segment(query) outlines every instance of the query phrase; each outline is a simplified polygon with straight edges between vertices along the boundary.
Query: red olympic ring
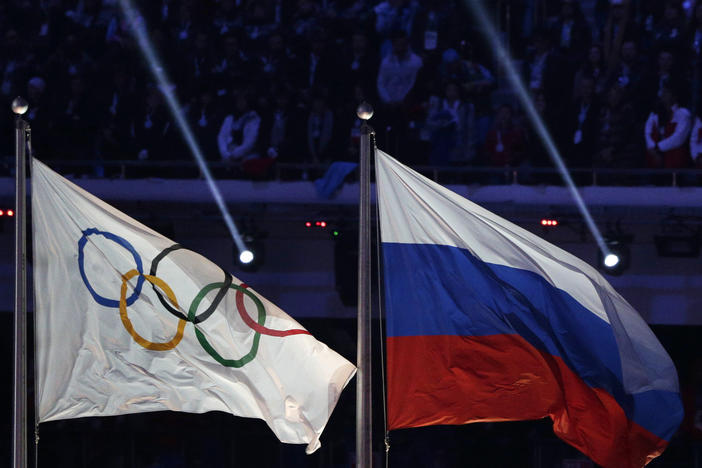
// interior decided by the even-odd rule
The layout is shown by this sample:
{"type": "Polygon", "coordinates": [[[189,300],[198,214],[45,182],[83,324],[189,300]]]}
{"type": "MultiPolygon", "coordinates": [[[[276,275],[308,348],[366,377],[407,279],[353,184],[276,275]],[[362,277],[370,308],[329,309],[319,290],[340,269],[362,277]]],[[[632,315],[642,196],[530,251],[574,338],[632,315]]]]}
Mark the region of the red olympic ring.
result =
{"type": "MultiPolygon", "coordinates": [[[[279,337],[304,334],[311,335],[311,333],[303,329],[279,330],[274,330],[259,324],[249,316],[244,305],[244,294],[241,290],[237,289],[236,296],[236,301],[237,309],[241,317],[246,324],[255,331],[261,334],[279,337]]],[[[242,282],[239,286],[243,288],[247,288],[250,287],[242,282]]]]}

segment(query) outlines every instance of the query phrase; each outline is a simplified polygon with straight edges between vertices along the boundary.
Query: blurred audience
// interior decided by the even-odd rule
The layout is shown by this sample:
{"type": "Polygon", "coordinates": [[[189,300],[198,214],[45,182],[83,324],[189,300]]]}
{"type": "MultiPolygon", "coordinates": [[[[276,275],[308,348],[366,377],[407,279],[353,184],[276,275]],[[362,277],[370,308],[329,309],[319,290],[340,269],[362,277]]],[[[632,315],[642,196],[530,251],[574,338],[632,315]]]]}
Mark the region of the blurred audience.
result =
{"type": "MultiPolygon", "coordinates": [[[[223,177],[265,177],[273,163],[279,162],[328,162],[354,159],[360,127],[354,111],[361,98],[377,107],[373,121],[379,144],[406,163],[439,165],[552,166],[539,136],[525,123],[524,113],[473,18],[460,2],[403,0],[157,0],[144,3],[137,23],[144,23],[174,91],[207,159],[227,162],[223,177]]],[[[702,99],[702,3],[677,0],[604,0],[592,1],[511,2],[510,13],[495,11],[539,113],[570,166],[621,168],[652,167],[679,168],[702,165],[699,103],[702,99]],[[645,139],[631,137],[645,131],[645,139]]],[[[74,172],[90,176],[119,176],[118,171],[106,171],[110,161],[158,161],[189,160],[188,149],[131,33],[136,24],[127,21],[114,0],[51,0],[38,3],[35,13],[29,14],[34,1],[8,0],[0,8],[0,34],[5,43],[0,53],[0,94],[7,100],[24,93],[30,101],[29,119],[34,130],[34,147],[39,158],[72,161],[74,172]],[[96,169],[78,167],[78,160],[97,160],[96,169]]],[[[6,115],[0,135],[0,144],[10,153],[13,143],[12,124],[6,115]]],[[[127,172],[127,176],[165,176],[182,172],[139,168],[127,172]]]]}

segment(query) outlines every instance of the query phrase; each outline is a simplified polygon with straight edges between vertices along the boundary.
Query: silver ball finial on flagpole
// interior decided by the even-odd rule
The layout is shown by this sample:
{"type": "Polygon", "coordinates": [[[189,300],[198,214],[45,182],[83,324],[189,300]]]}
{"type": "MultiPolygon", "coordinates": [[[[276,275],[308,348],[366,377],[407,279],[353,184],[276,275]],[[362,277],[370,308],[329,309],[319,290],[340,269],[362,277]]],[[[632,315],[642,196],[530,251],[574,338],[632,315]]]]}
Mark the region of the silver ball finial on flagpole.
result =
{"type": "Polygon", "coordinates": [[[11,109],[16,116],[15,123],[15,223],[15,275],[14,328],[14,345],[13,354],[14,358],[13,397],[13,433],[12,454],[13,466],[17,468],[27,468],[27,436],[28,432],[27,417],[27,368],[26,323],[27,319],[26,270],[26,219],[25,215],[26,193],[26,153],[29,125],[21,116],[27,112],[29,106],[26,100],[18,96],[12,102],[11,109]]]}
{"type": "Polygon", "coordinates": [[[28,103],[25,99],[18,95],[12,102],[12,112],[18,115],[22,115],[26,113],[29,107],[28,103]]]}
{"type": "Polygon", "coordinates": [[[364,101],[357,108],[357,115],[359,119],[366,121],[370,120],[372,118],[374,111],[372,106],[368,102],[364,101]]]}
{"type": "Polygon", "coordinates": [[[370,181],[372,145],[373,129],[368,125],[368,121],[373,115],[373,108],[369,103],[364,101],[357,108],[357,117],[361,119],[359,145],[359,226],[358,261],[358,298],[357,331],[356,428],[356,466],[365,468],[371,466],[372,455],[372,390],[371,381],[372,377],[370,317],[371,307],[371,276],[370,211],[371,189],[370,181]]]}

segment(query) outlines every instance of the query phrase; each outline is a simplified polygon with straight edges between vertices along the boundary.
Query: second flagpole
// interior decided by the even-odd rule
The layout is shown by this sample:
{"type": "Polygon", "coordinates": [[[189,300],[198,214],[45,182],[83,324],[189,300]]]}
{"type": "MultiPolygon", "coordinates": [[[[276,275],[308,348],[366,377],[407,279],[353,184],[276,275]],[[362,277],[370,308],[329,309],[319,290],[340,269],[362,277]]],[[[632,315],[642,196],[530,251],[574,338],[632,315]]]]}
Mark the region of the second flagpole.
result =
{"type": "Polygon", "coordinates": [[[360,141],[360,165],[359,232],[358,267],[358,306],[357,329],[357,363],[356,412],[356,468],[370,468],[372,464],[372,416],[371,383],[371,336],[370,332],[371,308],[370,288],[371,284],[370,235],[370,175],[371,137],[375,133],[368,123],[373,114],[373,110],[369,103],[364,102],[357,108],[357,115],[362,121],[360,141]]]}
{"type": "Polygon", "coordinates": [[[12,103],[12,109],[16,116],[16,175],[15,226],[15,295],[14,354],[14,374],[13,387],[14,391],[13,406],[13,468],[27,468],[27,407],[26,403],[27,391],[26,323],[26,241],[25,237],[26,191],[26,144],[29,125],[21,116],[28,111],[28,104],[22,97],[16,97],[12,103]]]}

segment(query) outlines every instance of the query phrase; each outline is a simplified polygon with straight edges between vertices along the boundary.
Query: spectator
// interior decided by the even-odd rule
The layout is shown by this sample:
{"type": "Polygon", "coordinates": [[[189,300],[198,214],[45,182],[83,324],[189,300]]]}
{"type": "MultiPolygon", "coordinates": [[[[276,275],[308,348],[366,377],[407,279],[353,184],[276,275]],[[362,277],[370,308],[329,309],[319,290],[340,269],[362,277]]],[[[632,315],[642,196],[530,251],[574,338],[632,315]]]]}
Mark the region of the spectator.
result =
{"type": "MultiPolygon", "coordinates": [[[[526,135],[526,158],[530,165],[538,167],[547,167],[551,166],[551,161],[546,147],[540,136],[534,128],[530,126],[525,133],[526,135]]],[[[550,110],[547,106],[546,100],[543,92],[537,92],[533,97],[536,110],[546,126],[551,135],[560,135],[560,130],[559,121],[550,110]]]]}
{"type": "MultiPolygon", "coordinates": [[[[78,160],[92,159],[95,143],[95,132],[97,124],[95,118],[96,112],[94,106],[94,101],[86,91],[83,77],[76,75],[71,78],[69,88],[62,93],[63,99],[59,101],[60,116],[56,121],[56,129],[59,136],[59,152],[63,158],[78,160]]],[[[77,172],[83,172],[82,168],[77,172]]]]}
{"type": "Polygon", "coordinates": [[[375,23],[375,30],[381,42],[380,50],[382,58],[386,57],[391,51],[391,46],[398,31],[401,31],[407,37],[412,37],[414,21],[419,8],[419,3],[415,0],[385,0],[375,6],[373,10],[376,18],[375,23]]]}
{"type": "Polygon", "coordinates": [[[623,41],[621,49],[621,59],[612,70],[611,75],[610,86],[615,84],[622,88],[626,93],[633,97],[639,95],[643,90],[645,79],[645,65],[638,52],[638,46],[634,38],[630,37],[623,41]]]}
{"type": "Polygon", "coordinates": [[[47,159],[53,157],[50,152],[49,140],[50,130],[50,111],[48,103],[45,97],[46,83],[44,79],[37,76],[30,79],[27,84],[27,99],[29,103],[29,109],[25,117],[30,124],[33,132],[38,137],[34,139],[33,148],[35,155],[47,159]]]}
{"type": "Polygon", "coordinates": [[[457,83],[451,82],[446,85],[443,99],[432,97],[428,113],[426,125],[431,143],[429,161],[432,165],[445,166],[449,164],[465,164],[474,158],[475,133],[474,126],[474,109],[473,105],[464,101],[460,97],[460,89],[457,83]]]}
{"type": "Polygon", "coordinates": [[[328,41],[325,30],[316,30],[309,34],[308,48],[305,54],[298,58],[299,69],[298,88],[302,90],[320,89],[320,88],[336,82],[335,75],[336,65],[334,59],[328,52],[325,45],[328,41]]]}
{"type": "Polygon", "coordinates": [[[154,161],[175,159],[171,152],[172,142],[175,138],[175,131],[163,102],[163,96],[161,90],[155,86],[150,86],[141,108],[137,110],[136,116],[132,126],[137,156],[138,160],[149,160],[154,161]]]}
{"type": "Polygon", "coordinates": [[[575,76],[574,83],[573,96],[577,95],[578,91],[581,87],[581,83],[584,78],[592,78],[595,84],[595,94],[599,96],[604,92],[606,85],[607,77],[601,45],[592,44],[589,49],[586,62],[580,67],[575,76]]]}
{"type": "Polygon", "coordinates": [[[469,101],[473,103],[475,112],[476,134],[476,142],[479,146],[483,145],[486,135],[490,128],[492,108],[491,101],[491,92],[496,88],[496,81],[489,69],[475,59],[474,49],[471,43],[464,40],[459,43],[459,57],[456,61],[451,48],[444,51],[443,60],[445,67],[444,81],[455,81],[460,83],[461,89],[469,101]]]}
{"type": "Polygon", "coordinates": [[[202,83],[196,98],[189,107],[187,113],[188,121],[199,144],[206,159],[211,160],[218,160],[218,153],[217,139],[218,133],[218,125],[222,118],[222,110],[219,104],[214,91],[208,84],[202,83]]]}
{"type": "Polygon", "coordinates": [[[183,44],[187,44],[187,42],[191,37],[191,35],[196,26],[193,17],[193,4],[189,0],[180,2],[177,14],[169,16],[169,23],[167,26],[172,38],[178,43],[183,44]]]}
{"type": "MultiPolygon", "coordinates": [[[[397,153],[403,150],[405,145],[411,149],[408,128],[413,105],[416,100],[413,93],[419,72],[423,65],[422,59],[409,49],[407,36],[398,31],[393,38],[392,52],[383,59],[379,68],[377,80],[377,89],[382,107],[379,113],[382,117],[379,128],[386,130],[385,140],[392,138],[394,152],[397,153]]],[[[415,157],[413,152],[410,157],[415,157]]],[[[410,156],[409,151],[405,155],[410,156]]]]}
{"type": "Polygon", "coordinates": [[[378,60],[377,56],[368,45],[368,39],[367,35],[361,32],[357,32],[352,35],[351,49],[345,56],[342,62],[339,78],[343,86],[343,90],[339,90],[340,94],[345,94],[349,89],[353,89],[354,85],[358,84],[363,88],[366,93],[374,90],[374,86],[378,71],[378,60]]]}
{"type": "MultiPolygon", "coordinates": [[[[639,18],[638,21],[642,27],[642,32],[646,34],[649,38],[653,35],[658,19],[662,18],[664,14],[665,1],[657,0],[639,0],[637,7],[639,11],[637,13],[639,18]]],[[[650,47],[650,43],[642,44],[642,46],[650,47]]]]}
{"type": "Polygon", "coordinates": [[[583,15],[578,2],[574,0],[561,0],[561,9],[557,22],[553,25],[552,32],[558,45],[559,52],[570,59],[573,65],[583,58],[585,51],[591,40],[591,34],[589,26],[583,15]]]}
{"type": "Polygon", "coordinates": [[[69,34],[66,38],[50,61],[50,76],[55,77],[51,79],[60,81],[60,86],[70,86],[70,82],[73,77],[79,75],[86,76],[93,71],[94,65],[94,60],[82,49],[80,41],[77,36],[73,34],[69,34]]]}
{"type": "Polygon", "coordinates": [[[237,0],[221,0],[218,4],[214,15],[213,24],[220,35],[227,35],[232,34],[235,30],[240,29],[243,25],[243,18],[241,13],[238,9],[237,0]]]}
{"type": "Polygon", "coordinates": [[[275,94],[272,110],[262,119],[261,128],[261,142],[267,156],[288,162],[292,161],[299,156],[304,154],[297,141],[300,130],[297,128],[296,121],[292,113],[290,102],[289,93],[284,90],[277,90],[275,94]]]}
{"type": "Polygon", "coordinates": [[[595,92],[595,80],[590,77],[584,77],[581,81],[575,100],[568,110],[566,117],[568,133],[566,135],[567,139],[562,147],[566,148],[565,159],[570,167],[591,167],[593,155],[598,135],[599,102],[595,92]]]}
{"type": "Polygon", "coordinates": [[[635,34],[635,25],[633,21],[630,17],[631,4],[630,0],[612,0],[610,9],[604,29],[601,36],[605,60],[609,69],[615,68],[619,60],[619,54],[621,50],[621,46],[625,38],[635,34]]]}
{"type": "Polygon", "coordinates": [[[543,91],[547,106],[553,112],[560,115],[568,101],[563,99],[563,95],[567,96],[571,93],[572,76],[560,59],[551,49],[550,37],[547,31],[539,30],[534,33],[533,40],[533,52],[525,63],[527,82],[530,89],[534,92],[543,91]]]}
{"type": "MultiPolygon", "coordinates": [[[[255,76],[261,77],[264,82],[269,83],[273,81],[276,77],[290,76],[292,72],[293,55],[290,50],[286,47],[283,35],[279,32],[275,32],[269,36],[267,42],[269,47],[258,58],[258,62],[254,70],[255,76]]],[[[265,86],[265,83],[259,83],[257,84],[265,86]]]]}
{"type": "Polygon", "coordinates": [[[702,106],[698,105],[697,108],[697,113],[695,116],[694,123],[690,137],[690,152],[692,161],[695,167],[702,170],[702,106]]]}
{"type": "Polygon", "coordinates": [[[223,161],[244,161],[244,160],[257,157],[257,144],[261,120],[259,115],[255,110],[250,107],[249,98],[245,93],[239,92],[235,99],[235,108],[233,113],[226,116],[222,124],[217,138],[220,155],[223,161]]]}
{"type": "Polygon", "coordinates": [[[606,100],[601,109],[598,121],[599,132],[597,142],[594,160],[595,167],[614,168],[635,168],[643,165],[640,141],[630,137],[641,131],[641,122],[631,117],[635,112],[631,99],[627,99],[627,93],[619,85],[613,85],[607,93],[606,100]]]}
{"type": "Polygon", "coordinates": [[[668,0],[665,5],[663,12],[663,16],[660,21],[655,27],[653,33],[653,46],[656,48],[666,47],[671,48],[679,48],[682,44],[684,36],[684,25],[685,17],[680,0],[668,0]]]}
{"type": "Polygon", "coordinates": [[[12,98],[11,94],[17,90],[24,73],[27,63],[28,58],[25,54],[17,33],[16,29],[8,29],[5,33],[3,47],[0,53],[0,93],[7,98],[12,98]]]}
{"type": "Polygon", "coordinates": [[[402,104],[408,96],[415,84],[418,72],[422,66],[422,59],[410,50],[407,37],[405,34],[400,33],[393,38],[392,45],[392,52],[382,60],[378,74],[377,82],[378,94],[383,104],[390,106],[397,106],[402,104]]]}
{"type": "MultiPolygon", "coordinates": [[[[687,34],[687,50],[690,58],[688,62],[690,65],[692,81],[691,94],[691,102],[695,105],[699,105],[701,94],[700,89],[700,77],[702,77],[702,2],[698,2],[694,9],[690,28],[687,34]]],[[[696,113],[697,109],[693,107],[692,112],[696,113]]]]}
{"type": "Polygon", "coordinates": [[[317,29],[319,28],[319,20],[320,6],[312,0],[298,0],[296,9],[292,19],[291,29],[295,36],[304,38],[307,37],[317,29]]]}
{"type": "Polygon", "coordinates": [[[698,61],[701,53],[702,55],[702,2],[696,4],[694,10],[690,28],[687,34],[687,43],[688,49],[698,61]]]}
{"type": "Polygon", "coordinates": [[[232,87],[238,88],[243,87],[250,78],[253,72],[251,63],[246,54],[241,50],[239,38],[233,34],[228,34],[222,37],[223,47],[223,53],[213,68],[213,76],[218,96],[224,96],[227,92],[227,88],[232,87]]]}
{"type": "Polygon", "coordinates": [[[247,8],[244,23],[244,29],[248,42],[249,48],[256,50],[260,50],[260,44],[264,44],[268,37],[275,32],[278,27],[274,17],[274,11],[270,8],[268,3],[258,1],[256,2],[248,2],[246,8],[247,8]]]}
{"type": "Polygon", "coordinates": [[[493,128],[488,133],[485,145],[485,153],[487,157],[487,161],[490,166],[507,166],[514,167],[518,166],[523,162],[525,149],[525,134],[523,128],[515,124],[513,117],[513,111],[510,105],[504,104],[499,106],[496,112],[493,128]]]}
{"type": "Polygon", "coordinates": [[[656,73],[649,76],[648,81],[646,86],[647,90],[646,95],[652,101],[661,96],[665,86],[670,84],[674,80],[677,82],[681,81],[682,73],[675,68],[675,57],[672,50],[668,49],[663,49],[658,53],[657,60],[657,66],[656,73]]]}
{"type": "Polygon", "coordinates": [[[307,140],[309,155],[309,162],[318,163],[325,161],[329,158],[329,144],[332,138],[333,132],[334,118],[325,101],[321,96],[315,96],[312,101],[311,109],[307,121],[307,140]]]}
{"type": "Polygon", "coordinates": [[[117,65],[113,69],[111,82],[107,88],[103,90],[102,95],[97,97],[99,103],[99,109],[101,116],[104,120],[101,124],[108,127],[114,127],[117,138],[126,138],[130,131],[131,120],[136,110],[136,98],[134,90],[135,86],[134,77],[129,75],[125,67],[117,65]]]}
{"type": "Polygon", "coordinates": [[[689,167],[691,162],[688,150],[688,138],[690,134],[691,120],[690,112],[686,108],[679,106],[679,94],[678,89],[669,83],[665,83],[661,89],[661,93],[654,109],[650,114],[645,124],[645,136],[647,151],[647,166],[651,168],[682,168],[689,167]]]}
{"type": "Polygon", "coordinates": [[[212,81],[212,73],[215,68],[215,57],[211,45],[211,41],[206,31],[193,31],[193,37],[192,46],[185,48],[182,60],[182,67],[181,72],[178,77],[179,87],[186,96],[195,96],[198,92],[199,84],[212,81]]]}
{"type": "Polygon", "coordinates": [[[96,98],[99,117],[100,128],[98,132],[97,152],[100,158],[106,160],[116,160],[126,158],[123,149],[132,139],[132,122],[137,110],[137,102],[134,90],[135,78],[127,74],[127,68],[120,64],[115,66],[112,75],[112,79],[96,98]]]}

